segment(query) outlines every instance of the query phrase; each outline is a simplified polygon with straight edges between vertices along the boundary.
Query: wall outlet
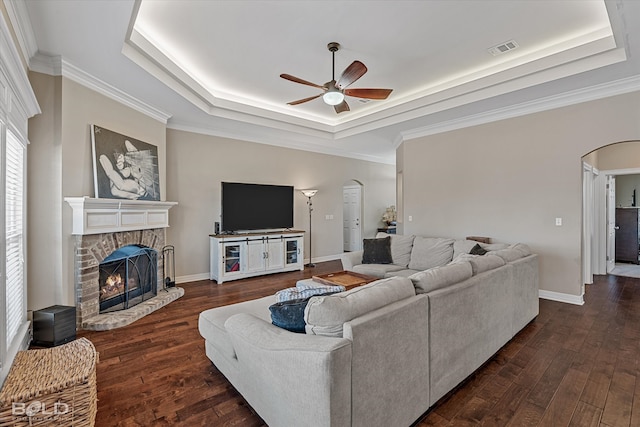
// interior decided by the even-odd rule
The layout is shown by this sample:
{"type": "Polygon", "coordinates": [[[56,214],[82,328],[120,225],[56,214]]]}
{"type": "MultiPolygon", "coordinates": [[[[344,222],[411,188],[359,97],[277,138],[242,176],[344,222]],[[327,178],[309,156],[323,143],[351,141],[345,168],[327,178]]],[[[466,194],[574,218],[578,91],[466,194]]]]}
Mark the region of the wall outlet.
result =
{"type": "Polygon", "coordinates": [[[410,214],[408,217],[408,221],[410,222],[414,219],[413,218],[410,214]]]}
{"type": "Polygon", "coordinates": [[[562,219],[563,218],[559,217],[555,219],[555,225],[558,226],[562,226],[562,219]]]}

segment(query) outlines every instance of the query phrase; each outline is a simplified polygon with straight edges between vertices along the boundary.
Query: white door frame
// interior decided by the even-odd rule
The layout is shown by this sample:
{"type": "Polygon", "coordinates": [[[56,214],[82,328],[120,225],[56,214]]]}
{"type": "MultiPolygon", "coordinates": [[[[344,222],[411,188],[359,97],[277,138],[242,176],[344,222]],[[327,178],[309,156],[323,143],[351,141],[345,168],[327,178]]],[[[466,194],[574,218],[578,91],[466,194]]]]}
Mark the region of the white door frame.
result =
{"type": "MultiPolygon", "coordinates": [[[[594,183],[597,173],[591,165],[583,162],[583,207],[582,214],[583,218],[582,223],[582,275],[583,277],[582,284],[593,284],[592,244],[594,233],[594,217],[595,205],[593,200],[594,192],[594,183]]],[[[582,292],[584,295],[584,288],[582,292]]]]}
{"type": "MultiPolygon", "coordinates": [[[[598,258],[592,264],[593,270],[593,274],[606,274],[615,260],[615,254],[610,253],[612,250],[609,244],[608,222],[610,214],[607,208],[607,204],[608,192],[606,188],[606,184],[609,176],[636,174],[640,174],[640,168],[629,168],[625,169],[600,170],[595,182],[593,202],[595,206],[594,225],[595,232],[591,247],[594,254],[585,254],[582,261],[588,256],[592,258],[598,258]],[[611,262],[607,263],[608,256],[611,262]]],[[[612,221],[615,223],[615,216],[612,221]]],[[[615,215],[615,205],[613,211],[615,215]]]]}

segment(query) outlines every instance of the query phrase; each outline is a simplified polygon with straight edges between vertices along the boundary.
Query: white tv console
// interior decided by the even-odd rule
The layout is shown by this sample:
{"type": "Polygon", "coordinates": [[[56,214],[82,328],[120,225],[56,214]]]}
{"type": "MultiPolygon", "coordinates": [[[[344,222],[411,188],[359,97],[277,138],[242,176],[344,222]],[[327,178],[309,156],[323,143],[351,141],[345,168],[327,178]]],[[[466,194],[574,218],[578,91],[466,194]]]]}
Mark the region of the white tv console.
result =
{"type": "Polygon", "coordinates": [[[210,234],[210,280],[216,280],[218,284],[228,281],[267,274],[304,269],[304,231],[294,230],[226,235],[210,234]]]}

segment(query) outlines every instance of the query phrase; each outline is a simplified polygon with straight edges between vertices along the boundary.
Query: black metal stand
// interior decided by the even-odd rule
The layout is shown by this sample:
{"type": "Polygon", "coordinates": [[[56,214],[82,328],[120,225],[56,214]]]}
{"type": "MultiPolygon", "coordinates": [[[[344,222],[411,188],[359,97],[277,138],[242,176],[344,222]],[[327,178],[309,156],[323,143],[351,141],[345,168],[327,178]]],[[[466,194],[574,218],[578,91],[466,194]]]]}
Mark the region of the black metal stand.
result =
{"type": "Polygon", "coordinates": [[[315,267],[315,265],[312,261],[312,223],[311,225],[312,217],[312,212],[313,210],[311,197],[308,197],[308,201],[307,203],[309,207],[309,263],[305,265],[308,267],[315,267]]]}
{"type": "Polygon", "coordinates": [[[174,251],[175,249],[173,245],[168,245],[162,248],[163,266],[163,290],[167,291],[167,288],[171,288],[175,287],[175,262],[174,251]]]}

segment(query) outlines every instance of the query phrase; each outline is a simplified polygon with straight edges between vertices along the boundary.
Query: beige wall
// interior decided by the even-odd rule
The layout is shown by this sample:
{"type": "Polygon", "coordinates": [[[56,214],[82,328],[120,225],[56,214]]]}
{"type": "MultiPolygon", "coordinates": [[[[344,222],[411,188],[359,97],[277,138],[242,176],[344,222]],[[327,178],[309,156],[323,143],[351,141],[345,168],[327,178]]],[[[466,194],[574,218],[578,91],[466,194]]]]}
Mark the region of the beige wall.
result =
{"type": "Polygon", "coordinates": [[[63,260],[62,247],[62,208],[61,117],[61,100],[62,78],[36,73],[30,73],[29,78],[42,112],[29,120],[29,136],[30,144],[27,150],[28,173],[27,186],[27,225],[28,237],[27,272],[28,310],[39,309],[57,303],[63,304],[62,273],[63,260]]]}
{"type": "Polygon", "coordinates": [[[74,305],[74,285],[73,262],[74,241],[71,232],[71,208],[63,201],[66,196],[94,196],[90,130],[90,125],[95,124],[158,146],[161,187],[165,187],[166,130],[164,124],[70,80],[65,78],[45,76],[37,73],[31,73],[30,78],[43,113],[29,121],[29,136],[31,143],[28,149],[28,212],[29,247],[28,272],[28,309],[35,310],[54,304],[74,305]]]}
{"type": "MultiPolygon", "coordinates": [[[[393,166],[306,152],[167,129],[166,125],[66,78],[30,73],[30,79],[43,112],[29,121],[28,178],[28,294],[28,309],[34,310],[55,304],[74,305],[74,286],[73,263],[74,239],[71,233],[71,210],[63,197],[94,196],[90,125],[95,124],[158,146],[162,199],[179,202],[171,211],[167,242],[176,246],[176,276],[185,279],[208,276],[208,236],[219,217],[220,184],[221,180],[293,185],[297,188],[317,187],[320,191],[314,199],[314,258],[334,258],[342,252],[342,186],[354,178],[364,184],[365,214],[365,236],[373,236],[386,206],[395,203],[395,170],[393,166]],[[325,220],[325,215],[333,215],[334,220],[325,220]]],[[[294,227],[306,230],[308,226],[306,199],[296,192],[294,227]]]]}
{"type": "MultiPolygon", "coordinates": [[[[176,276],[181,277],[206,274],[209,270],[209,235],[213,230],[213,223],[220,220],[220,185],[221,181],[290,185],[297,189],[314,188],[320,190],[313,200],[313,260],[336,258],[342,251],[342,187],[355,179],[364,185],[364,237],[373,237],[381,223],[381,217],[387,206],[395,203],[395,167],[363,161],[193,133],[169,129],[167,133],[167,199],[180,203],[171,212],[171,226],[168,232],[168,242],[176,246],[176,276]],[[327,220],[325,215],[333,215],[333,220],[327,220]]],[[[305,196],[296,191],[294,197],[294,228],[307,231],[309,219],[305,196]]],[[[308,240],[304,246],[308,252],[308,240]]]]}
{"type": "MultiPolygon", "coordinates": [[[[595,162],[591,164],[600,170],[606,171],[607,170],[632,169],[640,167],[640,141],[627,141],[608,145],[597,150],[585,158],[592,159],[595,154],[595,162]]],[[[636,118],[636,126],[640,123],[640,119],[636,118]]]]}
{"type": "Polygon", "coordinates": [[[399,151],[403,157],[404,233],[461,237],[469,235],[491,236],[497,242],[525,242],[540,255],[540,289],[577,296],[581,294],[581,247],[582,157],[596,148],[620,141],[637,140],[640,136],[640,93],[634,93],[421,138],[405,142],[399,151]],[[556,217],[563,218],[563,226],[555,226],[556,217]],[[408,216],[413,216],[413,222],[408,222],[408,216]]]}

